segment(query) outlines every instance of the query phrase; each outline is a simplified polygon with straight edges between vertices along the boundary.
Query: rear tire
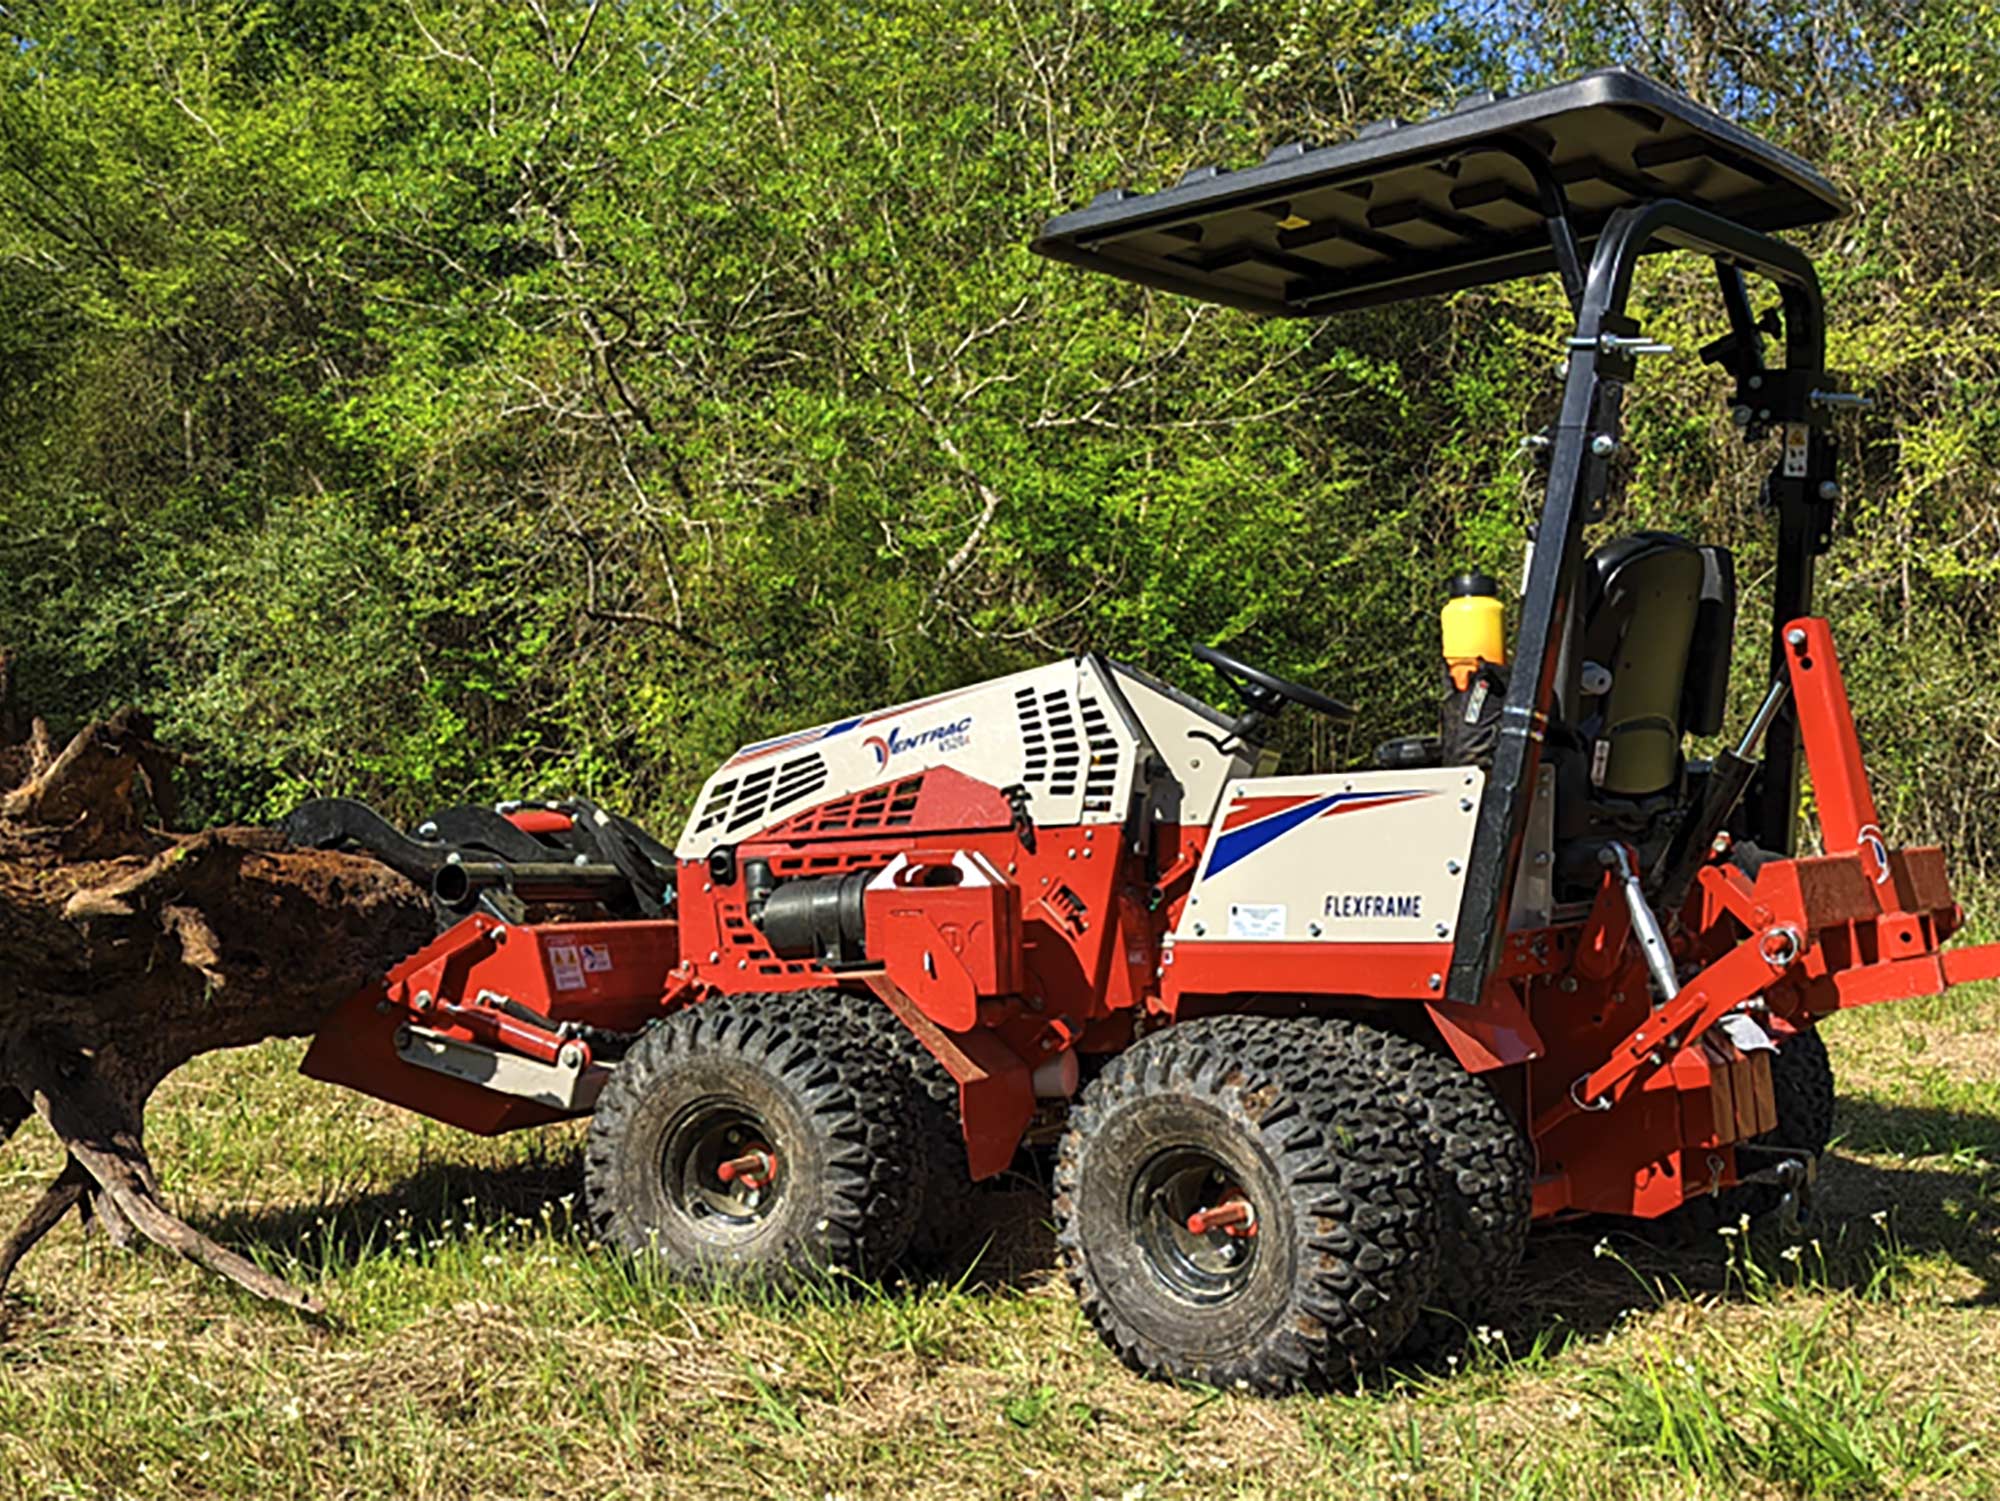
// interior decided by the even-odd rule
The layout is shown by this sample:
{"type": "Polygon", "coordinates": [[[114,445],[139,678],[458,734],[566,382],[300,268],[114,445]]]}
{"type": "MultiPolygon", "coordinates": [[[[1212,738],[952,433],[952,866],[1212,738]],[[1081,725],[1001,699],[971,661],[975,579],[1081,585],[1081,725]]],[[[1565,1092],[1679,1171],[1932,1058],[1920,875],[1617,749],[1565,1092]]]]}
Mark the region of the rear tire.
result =
{"type": "MultiPolygon", "coordinates": [[[[1776,1051],[1770,1060],[1777,1125],[1746,1145],[1787,1148],[1821,1157],[1832,1137],[1836,1085],[1824,1041],[1813,1028],[1775,1037],[1776,1051]]],[[[1774,1183],[1737,1184],[1716,1194],[1693,1199],[1657,1220],[1643,1223],[1646,1237],[1671,1246],[1686,1246],[1707,1242],[1720,1230],[1762,1220],[1780,1209],[1784,1192],[1774,1183]]]]}
{"type": "Polygon", "coordinates": [[[1418,1124],[1427,1131],[1440,1187],[1440,1262],[1436,1288],[1398,1354],[1417,1359],[1435,1358],[1462,1343],[1470,1324],[1487,1311],[1499,1289],[1521,1261],[1531,1223],[1535,1156],[1528,1138],[1483,1077],[1469,1073],[1455,1058],[1419,1041],[1365,1025],[1354,1026],[1355,1043],[1374,1060],[1386,1084],[1396,1088],[1418,1124]]]}
{"type": "MultiPolygon", "coordinates": [[[[1752,1146],[1785,1148],[1809,1153],[1815,1160],[1822,1156],[1832,1137],[1836,1090],[1830,1058],[1823,1040],[1813,1028],[1774,1038],[1778,1048],[1770,1061],[1777,1126],[1752,1140],[1752,1146]]],[[[1718,1220],[1724,1224],[1737,1222],[1746,1214],[1754,1221],[1778,1210],[1784,1194],[1777,1185],[1761,1183],[1730,1188],[1717,1200],[1718,1220]]]]}
{"type": "Polygon", "coordinates": [[[1365,1060],[1333,1031],[1338,1022],[1231,1016],[1192,1021],[1146,1039],[1110,1063],[1080,1098],[1060,1149],[1055,1206],[1060,1257],[1086,1314],[1115,1353],[1142,1374],[1273,1393],[1326,1385],[1387,1356],[1406,1335],[1432,1288],[1438,1249],[1434,1184],[1423,1141],[1365,1060]],[[1187,1217],[1241,1200],[1254,1212],[1254,1227],[1193,1230],[1187,1217]]]}
{"type": "Polygon", "coordinates": [[[613,1075],[590,1122],[585,1161],[587,1203],[601,1237],[635,1254],[657,1253],[675,1273],[702,1281],[752,1280],[781,1286],[839,1271],[874,1277],[891,1267],[908,1242],[919,1203],[914,1172],[915,1128],[895,1061],[849,1010],[812,994],[723,997],[679,1013],[644,1034],[613,1075]],[[725,1170],[725,1164],[753,1161],[755,1167],[725,1170]]]}

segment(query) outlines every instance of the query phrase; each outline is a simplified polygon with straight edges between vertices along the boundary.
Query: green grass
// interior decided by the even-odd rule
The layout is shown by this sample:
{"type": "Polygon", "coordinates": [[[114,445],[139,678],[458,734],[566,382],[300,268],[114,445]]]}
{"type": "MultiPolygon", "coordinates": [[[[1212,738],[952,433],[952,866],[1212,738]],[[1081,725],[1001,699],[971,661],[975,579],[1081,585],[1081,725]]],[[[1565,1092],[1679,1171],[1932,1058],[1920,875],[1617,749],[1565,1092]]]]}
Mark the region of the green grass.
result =
{"type": "MultiPolygon", "coordinates": [[[[843,1287],[790,1298],[694,1294],[595,1245],[579,1215],[575,1127],[481,1142],[297,1077],[295,1043],[202,1059],[160,1091],[148,1135],[174,1200],[220,1238],[323,1292],[335,1316],[323,1325],[254,1303],[162,1253],[119,1254],[64,1227],[19,1272],[0,1338],[0,1496],[647,1496],[1148,1498],[1153,1497],[2000,1497],[2000,1006],[1979,994],[1841,1016],[1828,1029],[1844,1097],[1819,1220],[1802,1243],[1736,1235],[1674,1254],[1601,1229],[1541,1231],[1503,1306],[1447,1369],[1378,1377],[1356,1392],[1272,1402],[1139,1382],[1103,1351],[1051,1270],[1043,1207],[1031,1190],[995,1197],[993,1245],[961,1285],[843,1287]]],[[[0,1214],[17,1214],[56,1162],[48,1143],[27,1133],[0,1161],[0,1214]]]]}

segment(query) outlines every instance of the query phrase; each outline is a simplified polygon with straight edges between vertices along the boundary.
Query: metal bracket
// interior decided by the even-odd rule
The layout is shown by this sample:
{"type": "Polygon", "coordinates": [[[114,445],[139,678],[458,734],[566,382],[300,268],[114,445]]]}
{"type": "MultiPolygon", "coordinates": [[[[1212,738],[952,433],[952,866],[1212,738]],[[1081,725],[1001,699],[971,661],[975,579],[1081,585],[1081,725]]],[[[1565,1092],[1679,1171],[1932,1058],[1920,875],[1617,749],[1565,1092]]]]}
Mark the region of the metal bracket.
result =
{"type": "Polygon", "coordinates": [[[405,1062],[500,1093],[569,1113],[589,1113],[612,1071],[608,1066],[587,1061],[587,1050],[575,1042],[564,1046],[553,1064],[471,1043],[413,1023],[399,1027],[394,1040],[397,1054],[405,1062]]]}
{"type": "Polygon", "coordinates": [[[1600,333],[1593,338],[1585,336],[1571,336],[1565,341],[1568,348],[1580,350],[1592,350],[1608,355],[1649,355],[1674,353],[1674,346],[1643,336],[1628,336],[1606,331],[1600,333]]]}

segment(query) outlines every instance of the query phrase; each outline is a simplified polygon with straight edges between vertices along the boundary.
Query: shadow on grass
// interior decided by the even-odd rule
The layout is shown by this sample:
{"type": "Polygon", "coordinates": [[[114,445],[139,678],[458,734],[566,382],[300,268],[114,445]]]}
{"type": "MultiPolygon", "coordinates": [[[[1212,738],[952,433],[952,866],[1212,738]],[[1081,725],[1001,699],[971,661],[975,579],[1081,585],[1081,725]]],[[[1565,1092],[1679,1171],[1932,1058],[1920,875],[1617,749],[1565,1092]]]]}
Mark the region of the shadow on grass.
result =
{"type": "Polygon", "coordinates": [[[1592,1217],[1536,1231],[1504,1312],[1493,1321],[1515,1350],[1538,1338],[1546,1346],[1606,1332],[1634,1308],[1699,1299],[1748,1299],[1790,1285],[1874,1295],[1908,1275],[1914,1263],[1947,1261],[1977,1280],[1978,1288],[1958,1300],[1964,1306],[2000,1306],[2000,1119],[1941,1109],[1842,1099],[1836,1123],[1836,1144],[1821,1164],[1812,1218],[1793,1236],[1767,1223],[1756,1226],[1747,1242],[1703,1228],[1592,1217]],[[1907,1167],[1854,1156],[1904,1156],[1907,1167]]]}
{"type": "Polygon", "coordinates": [[[444,1161],[434,1162],[385,1188],[261,1210],[228,1209],[193,1222],[224,1244],[275,1263],[294,1261],[307,1275],[326,1276],[382,1250],[389,1237],[402,1230],[421,1242],[474,1233],[476,1226],[540,1216],[544,1206],[570,1199],[578,1226],[583,1226],[581,1153],[574,1148],[502,1167],[444,1161]]]}
{"type": "MultiPolygon", "coordinates": [[[[1914,1260],[1948,1259],[1980,1283],[1966,1303],[2000,1305],[2000,1238],[1988,1227],[2000,1217],[2000,1120],[1937,1109],[1843,1100],[1838,1123],[1840,1141],[1821,1168],[1816,1216],[1801,1234],[1819,1244],[1798,1263],[1784,1260],[1785,1237],[1762,1229],[1748,1252],[1777,1282],[1870,1292],[1914,1260]],[[1910,1157],[1907,1167],[1860,1160],[1850,1152],[1910,1157]]],[[[1545,1227],[1532,1235],[1524,1263],[1488,1321],[1514,1351],[1558,1349],[1570,1340],[1603,1334],[1633,1310],[1675,1301],[1753,1296],[1735,1243],[1711,1231],[1675,1236],[1622,1220],[1592,1219],[1545,1227]]],[[[225,1243],[278,1262],[294,1258],[306,1275],[330,1275],[378,1250],[396,1228],[426,1241],[474,1233],[473,1226],[540,1216],[544,1205],[570,1198],[579,1232],[586,1234],[579,1153],[568,1149],[501,1169],[438,1161],[386,1188],[294,1207],[217,1214],[202,1226],[225,1243]]],[[[1046,1187],[1033,1164],[1003,1179],[979,1202],[974,1255],[926,1275],[998,1292],[1046,1283],[1056,1265],[1046,1187]]]]}

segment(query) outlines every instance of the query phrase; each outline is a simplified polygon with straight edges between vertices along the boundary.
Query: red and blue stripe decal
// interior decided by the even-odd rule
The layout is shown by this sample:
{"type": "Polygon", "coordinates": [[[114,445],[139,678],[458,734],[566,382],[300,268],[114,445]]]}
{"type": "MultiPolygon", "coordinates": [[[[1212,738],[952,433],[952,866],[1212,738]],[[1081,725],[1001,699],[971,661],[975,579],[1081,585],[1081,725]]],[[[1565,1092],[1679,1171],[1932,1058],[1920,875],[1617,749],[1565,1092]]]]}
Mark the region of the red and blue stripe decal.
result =
{"type": "Polygon", "coordinates": [[[1303,794],[1243,797],[1234,802],[1224,819],[1222,831],[1212,846],[1204,879],[1211,878],[1315,818],[1387,807],[1436,794],[1423,790],[1374,790],[1313,794],[1303,794]]]}
{"type": "MultiPolygon", "coordinates": [[[[959,689],[866,715],[861,715],[743,746],[724,764],[732,765],[781,751],[805,746],[842,735],[858,727],[913,713],[961,694],[969,690],[959,689]]],[[[887,761],[885,754],[877,760],[887,761]]]]}

